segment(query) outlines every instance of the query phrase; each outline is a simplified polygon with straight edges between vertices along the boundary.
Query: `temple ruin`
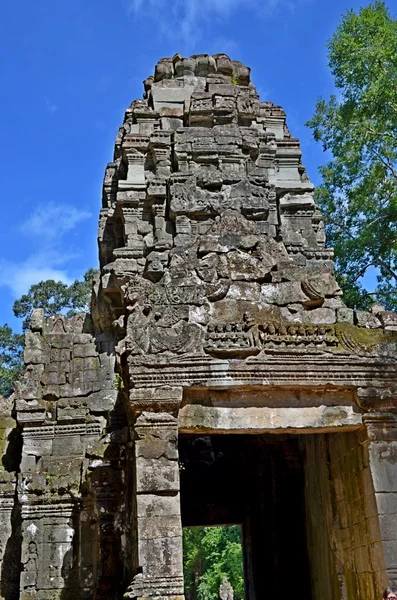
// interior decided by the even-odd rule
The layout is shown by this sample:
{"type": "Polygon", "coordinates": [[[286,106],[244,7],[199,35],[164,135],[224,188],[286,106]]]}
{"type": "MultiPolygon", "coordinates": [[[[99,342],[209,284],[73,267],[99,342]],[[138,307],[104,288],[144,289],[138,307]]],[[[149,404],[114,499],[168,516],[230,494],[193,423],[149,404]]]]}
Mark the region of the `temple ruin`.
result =
{"type": "Polygon", "coordinates": [[[131,103],[117,135],[113,160],[106,168],[99,225],[100,275],[94,286],[91,314],[45,317],[39,308],[33,312],[25,350],[26,369],[12,397],[0,401],[0,523],[0,597],[5,600],[130,599],[181,600],[184,594],[182,527],[198,525],[240,524],[242,528],[246,599],[277,598],[287,583],[303,599],[341,600],[378,598],[387,583],[397,581],[397,315],[375,305],[370,313],[345,307],[334,273],[333,252],[326,247],[322,217],[313,199],[313,188],[303,164],[299,141],[290,134],[282,107],[260,100],[247,67],[223,54],[180,57],[160,59],[153,75],[144,82],[144,98],[131,103]]]}

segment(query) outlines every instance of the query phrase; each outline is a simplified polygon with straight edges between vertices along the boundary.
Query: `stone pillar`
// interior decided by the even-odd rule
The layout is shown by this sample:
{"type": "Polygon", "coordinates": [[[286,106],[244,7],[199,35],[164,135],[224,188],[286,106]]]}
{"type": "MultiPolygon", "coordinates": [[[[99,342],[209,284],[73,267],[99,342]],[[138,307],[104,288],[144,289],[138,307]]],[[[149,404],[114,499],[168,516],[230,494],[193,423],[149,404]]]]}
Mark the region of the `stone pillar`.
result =
{"type": "Polygon", "coordinates": [[[383,555],[388,582],[397,585],[397,415],[392,413],[379,412],[365,414],[363,419],[367,428],[369,465],[372,478],[379,521],[380,537],[378,544],[378,552],[383,555]]]}
{"type": "Polygon", "coordinates": [[[133,598],[163,597],[172,600],[183,599],[183,559],[178,452],[177,446],[178,432],[178,423],[176,414],[182,398],[182,388],[163,388],[131,390],[130,397],[135,418],[133,427],[134,439],[135,516],[136,554],[135,576],[124,597],[133,598]]]}

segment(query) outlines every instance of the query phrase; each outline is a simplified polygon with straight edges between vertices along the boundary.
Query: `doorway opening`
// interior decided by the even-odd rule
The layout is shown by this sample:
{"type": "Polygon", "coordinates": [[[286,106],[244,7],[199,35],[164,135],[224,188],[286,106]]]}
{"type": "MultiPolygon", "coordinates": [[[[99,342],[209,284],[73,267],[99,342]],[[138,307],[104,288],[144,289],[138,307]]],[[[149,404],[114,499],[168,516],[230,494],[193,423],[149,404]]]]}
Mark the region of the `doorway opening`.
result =
{"type": "Polygon", "coordinates": [[[237,525],[225,525],[227,526],[197,527],[188,527],[183,529],[184,575],[186,600],[217,600],[221,597],[225,600],[245,600],[244,587],[244,577],[242,547],[241,526],[237,525]]]}
{"type": "Polygon", "coordinates": [[[252,600],[279,595],[286,585],[293,582],[294,589],[299,589],[300,596],[310,600],[311,592],[308,550],[307,552],[303,459],[298,437],[293,435],[254,435],[226,434],[202,435],[180,434],[179,442],[182,523],[184,527],[204,527],[242,524],[241,528],[245,599],[252,600]]]}

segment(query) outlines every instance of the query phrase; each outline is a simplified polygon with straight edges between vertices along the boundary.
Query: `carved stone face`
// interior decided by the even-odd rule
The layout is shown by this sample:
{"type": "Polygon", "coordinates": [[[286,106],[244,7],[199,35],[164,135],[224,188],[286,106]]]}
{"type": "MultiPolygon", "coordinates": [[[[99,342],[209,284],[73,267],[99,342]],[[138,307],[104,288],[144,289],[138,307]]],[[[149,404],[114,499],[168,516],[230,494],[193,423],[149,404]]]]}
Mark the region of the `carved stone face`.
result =
{"type": "Polygon", "coordinates": [[[159,281],[163,275],[165,269],[168,264],[168,252],[159,253],[161,252],[153,252],[148,255],[146,265],[146,272],[149,278],[153,281],[159,281]]]}
{"type": "Polygon", "coordinates": [[[216,280],[217,276],[218,254],[212,253],[205,256],[200,261],[198,266],[196,270],[199,277],[205,282],[210,283],[216,280]]]}

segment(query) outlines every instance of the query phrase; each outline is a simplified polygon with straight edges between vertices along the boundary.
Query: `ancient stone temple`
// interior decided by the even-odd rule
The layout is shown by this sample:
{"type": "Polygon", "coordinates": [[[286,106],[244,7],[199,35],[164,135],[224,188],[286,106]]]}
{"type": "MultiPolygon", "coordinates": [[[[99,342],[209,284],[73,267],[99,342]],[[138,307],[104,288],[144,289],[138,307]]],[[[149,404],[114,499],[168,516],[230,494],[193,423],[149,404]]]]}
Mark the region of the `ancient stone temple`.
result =
{"type": "Polygon", "coordinates": [[[370,313],[345,308],[334,274],[332,250],[326,247],[322,217],[313,200],[313,189],[303,164],[299,142],[288,130],[284,110],[270,102],[261,102],[250,79],[249,68],[221,54],[161,59],[144,85],[144,98],[131,103],[116,139],[113,162],[106,167],[99,230],[100,275],[94,286],[91,315],[45,317],[35,309],[26,338],[25,371],[12,398],[1,401],[0,537],[1,597],[6,600],[129,599],[180,600],[184,594],[182,527],[238,523],[242,528],[246,600],[274,598],[289,585],[298,598],[332,600],[377,599],[386,584],[397,580],[397,316],[376,305],[370,313]]]}

